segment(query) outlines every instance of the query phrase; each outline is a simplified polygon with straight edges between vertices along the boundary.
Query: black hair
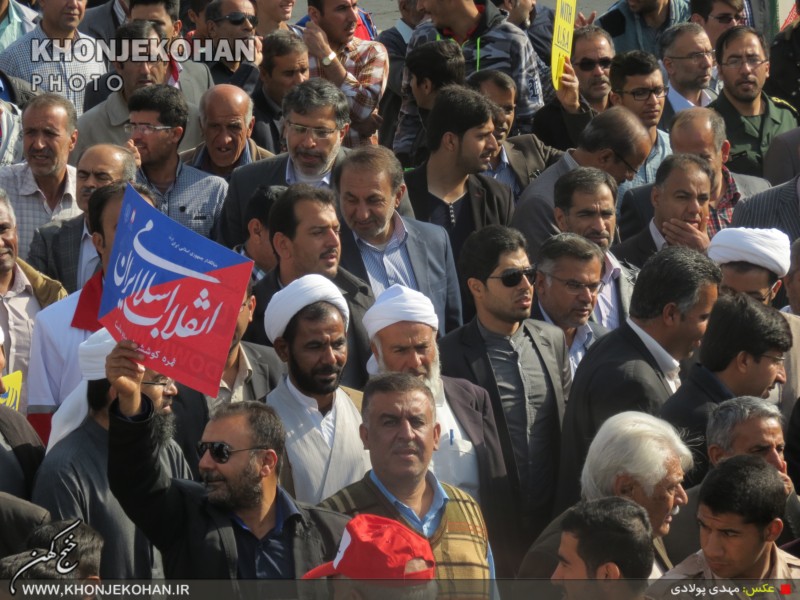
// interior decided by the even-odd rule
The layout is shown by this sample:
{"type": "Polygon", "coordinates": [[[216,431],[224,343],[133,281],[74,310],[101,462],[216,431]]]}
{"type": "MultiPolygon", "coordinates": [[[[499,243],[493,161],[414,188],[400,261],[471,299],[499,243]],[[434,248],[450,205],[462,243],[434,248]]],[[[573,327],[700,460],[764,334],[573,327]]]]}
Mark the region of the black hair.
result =
{"type": "Polygon", "coordinates": [[[303,40],[290,31],[280,30],[276,30],[263,37],[262,48],[262,60],[259,68],[271,76],[274,66],[275,58],[281,57],[293,53],[302,53],[308,51],[307,47],[303,40]]]}
{"type": "Polygon", "coordinates": [[[411,50],[406,57],[405,66],[411,75],[415,76],[419,84],[426,79],[430,81],[434,91],[451,84],[463,84],[465,79],[465,60],[460,45],[449,39],[426,42],[411,50]]]}
{"type": "Polygon", "coordinates": [[[284,97],[282,107],[284,119],[292,112],[305,116],[309,111],[315,111],[319,109],[334,108],[334,118],[337,128],[341,129],[350,122],[350,108],[346,97],[340,89],[329,81],[315,76],[291,88],[284,97]]]}
{"type": "Polygon", "coordinates": [[[149,6],[158,5],[163,6],[167,14],[174,23],[180,20],[179,11],[180,7],[179,0],[129,0],[129,10],[131,10],[135,7],[140,5],[145,6],[149,6]]]}
{"type": "MultiPolygon", "coordinates": [[[[75,578],[83,578],[100,575],[101,557],[104,542],[103,535],[87,524],[82,522],[77,527],[73,529],[64,538],[60,538],[54,551],[58,552],[66,543],[69,536],[73,536],[71,541],[77,545],[70,554],[71,559],[77,560],[79,566],[73,573],[75,578]]],[[[57,535],[74,523],[78,519],[56,520],[45,523],[33,530],[26,540],[26,547],[31,549],[44,547],[48,548],[57,535]]]]}
{"type": "Polygon", "coordinates": [[[478,92],[458,85],[450,85],[443,88],[438,92],[427,121],[427,145],[431,152],[435,152],[440,148],[443,137],[446,133],[453,133],[460,139],[470,129],[481,126],[493,119],[492,102],[478,92]]]}
{"type": "Polygon", "coordinates": [[[466,85],[475,91],[480,91],[482,83],[490,82],[500,89],[506,91],[510,91],[517,92],[517,86],[513,79],[506,73],[495,69],[485,69],[473,72],[466,80],[466,85]]]}
{"type": "Polygon", "coordinates": [[[573,197],[576,192],[587,194],[596,194],[602,185],[607,186],[611,193],[612,198],[616,199],[618,186],[613,177],[605,171],[591,167],[580,167],[564,174],[556,181],[554,192],[554,206],[567,213],[572,209],[573,197]]]}
{"type": "Polygon", "coordinates": [[[334,168],[332,180],[334,189],[339,190],[342,173],[346,167],[353,167],[363,172],[378,173],[382,172],[386,174],[390,182],[392,192],[396,193],[404,182],[404,172],[401,164],[393,152],[384,146],[376,145],[366,145],[357,148],[347,153],[342,161],[334,168]]]}
{"type": "Polygon", "coordinates": [[[643,75],[648,75],[660,69],[658,59],[650,53],[639,50],[634,50],[618,54],[612,60],[609,75],[612,90],[617,93],[621,93],[625,86],[627,77],[643,75]]]}
{"type": "Polygon", "coordinates": [[[769,48],[762,33],[751,27],[738,25],[724,31],[717,40],[715,51],[716,59],[718,64],[723,64],[724,52],[727,46],[736,40],[751,34],[756,37],[763,52],[766,59],[769,59],[769,48]]]}
{"type": "Polygon", "coordinates": [[[713,9],[713,4],[716,2],[721,2],[727,5],[736,13],[741,13],[744,8],[744,4],[743,0],[690,0],[690,10],[691,14],[697,14],[707,21],[713,9]]]}
{"type": "Polygon", "coordinates": [[[285,430],[281,420],[273,408],[259,401],[243,401],[241,402],[222,404],[212,413],[210,419],[216,421],[241,415],[246,417],[251,433],[253,447],[273,449],[279,458],[276,467],[276,474],[280,474],[280,468],[285,449],[285,430]]]}
{"type": "Polygon", "coordinates": [[[152,111],[158,113],[158,121],[164,126],[184,128],[179,143],[185,135],[189,116],[189,108],[182,92],[172,86],[164,84],[146,86],[135,91],[128,100],[128,108],[130,112],[139,111],[152,111]]]}
{"type": "Polygon", "coordinates": [[[299,222],[297,218],[296,205],[303,201],[316,202],[336,209],[335,195],[329,188],[318,188],[305,184],[293,184],[275,199],[269,215],[270,242],[274,245],[274,238],[277,233],[281,233],[291,240],[295,237],[299,222]]]}
{"type": "Polygon", "coordinates": [[[475,278],[485,283],[490,275],[497,267],[502,255],[522,249],[527,253],[527,243],[525,238],[519,230],[500,225],[489,225],[469,235],[463,245],[458,260],[458,272],[465,286],[468,279],[475,278]]]}

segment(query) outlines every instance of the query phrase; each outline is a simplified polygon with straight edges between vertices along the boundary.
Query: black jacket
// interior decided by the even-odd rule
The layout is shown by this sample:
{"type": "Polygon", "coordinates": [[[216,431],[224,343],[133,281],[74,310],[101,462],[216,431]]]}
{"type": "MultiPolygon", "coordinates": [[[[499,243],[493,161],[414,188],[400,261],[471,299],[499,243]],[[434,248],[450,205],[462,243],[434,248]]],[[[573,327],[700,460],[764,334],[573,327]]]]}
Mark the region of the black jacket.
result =
{"type": "Polygon", "coordinates": [[[258,85],[250,96],[253,102],[253,114],[255,118],[255,124],[251,137],[257,145],[277,155],[282,153],[281,134],[282,110],[264,95],[262,86],[258,85]]]}
{"type": "MultiPolygon", "coordinates": [[[[237,547],[230,513],[209,504],[204,486],[196,482],[169,478],[158,460],[158,445],[150,435],[152,424],[152,403],[143,397],[146,408],[142,418],[127,419],[122,416],[116,400],[110,410],[109,443],[109,482],[112,491],[129,517],[161,552],[167,579],[213,579],[224,580],[237,578],[237,547]]],[[[285,521],[294,530],[293,554],[297,579],[312,568],[335,557],[348,516],[297,502],[300,518],[285,521]]]]}

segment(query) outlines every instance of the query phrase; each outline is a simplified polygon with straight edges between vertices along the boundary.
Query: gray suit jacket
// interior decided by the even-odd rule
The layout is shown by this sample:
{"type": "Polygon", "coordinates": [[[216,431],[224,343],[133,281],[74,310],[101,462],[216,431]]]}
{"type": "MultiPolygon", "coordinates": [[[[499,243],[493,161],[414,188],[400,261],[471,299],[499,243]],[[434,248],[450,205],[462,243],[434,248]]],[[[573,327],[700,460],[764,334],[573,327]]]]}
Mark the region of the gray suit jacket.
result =
{"type": "MultiPolygon", "coordinates": [[[[626,241],[647,227],[654,214],[651,198],[654,183],[628,189],[623,196],[620,206],[620,215],[618,223],[618,230],[622,241],[626,241]]],[[[741,195],[741,200],[768,189],[771,185],[767,180],[749,175],[731,173],[738,191],[741,195]]],[[[765,173],[767,167],[765,162],[765,173]]]]}
{"type": "Polygon", "coordinates": [[[59,281],[70,294],[80,289],[77,282],[84,218],[83,214],[64,221],[52,221],[37,229],[32,240],[27,261],[33,268],[50,277],[59,281]]]}
{"type": "Polygon", "coordinates": [[[549,167],[530,184],[522,193],[511,222],[511,226],[521,231],[524,235],[528,243],[528,249],[531,260],[535,262],[538,257],[538,251],[543,242],[553,235],[561,232],[555,223],[553,192],[556,181],[563,175],[574,169],[567,161],[565,153],[559,161],[549,167]]]}
{"type": "Polygon", "coordinates": [[[4,492],[0,492],[0,525],[4,534],[0,537],[0,559],[27,550],[25,543],[29,535],[38,527],[50,521],[51,517],[49,511],[24,499],[4,492]]]}
{"type": "Polygon", "coordinates": [[[783,133],[774,138],[764,158],[764,177],[774,186],[784,183],[800,174],[800,127],[783,133]]]}
{"type": "MultiPolygon", "coordinates": [[[[75,166],[84,150],[95,144],[108,143],[124,146],[131,136],[124,130],[124,126],[129,120],[130,115],[127,104],[120,92],[113,92],[106,100],[81,115],[78,121],[79,136],[74,149],[71,153],[69,161],[71,165],[75,166]]],[[[203,141],[199,118],[199,112],[195,104],[189,104],[189,115],[185,134],[179,145],[179,151],[189,150],[203,141]]]]}
{"type": "Polygon", "coordinates": [[[739,202],[734,211],[732,222],[732,227],[765,228],[776,228],[786,233],[792,242],[800,237],[800,211],[797,192],[798,176],[788,182],[761,192],[739,202]]]}
{"type": "MultiPolygon", "coordinates": [[[[459,283],[449,237],[445,229],[440,226],[411,219],[403,219],[407,235],[406,247],[419,291],[429,298],[433,304],[438,318],[440,336],[462,325],[462,309],[459,283]]],[[[343,223],[341,233],[341,255],[340,266],[368,283],[370,280],[359,248],[353,232],[343,223]]]]}
{"type": "Polygon", "coordinates": [[[117,23],[117,18],[114,12],[114,0],[108,0],[103,4],[86,10],[84,17],[78,28],[80,32],[100,40],[108,41],[113,37],[117,27],[122,23],[117,23]]]}

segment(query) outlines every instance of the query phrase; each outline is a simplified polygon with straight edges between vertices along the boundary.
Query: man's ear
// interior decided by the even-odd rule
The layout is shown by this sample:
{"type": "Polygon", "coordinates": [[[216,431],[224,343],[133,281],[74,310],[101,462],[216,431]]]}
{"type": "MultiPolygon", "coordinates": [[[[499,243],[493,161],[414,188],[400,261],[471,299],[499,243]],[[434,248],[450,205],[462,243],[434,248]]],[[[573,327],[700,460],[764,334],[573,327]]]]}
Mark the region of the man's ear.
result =
{"type": "Polygon", "coordinates": [[[369,450],[368,443],[368,428],[362,423],[359,427],[359,435],[365,450],[369,450]]]}
{"type": "Polygon", "coordinates": [[[722,145],[720,150],[722,163],[725,164],[729,160],[731,144],[728,140],[725,140],[722,145]]]}
{"type": "Polygon", "coordinates": [[[558,207],[554,207],[554,216],[559,230],[563,232],[566,231],[566,215],[562,209],[558,207]]]}
{"type": "Polygon", "coordinates": [[[674,326],[681,320],[682,316],[678,308],[677,304],[673,302],[674,303],[667,303],[664,307],[662,311],[662,319],[664,324],[668,326],[674,326]]]}
{"type": "Polygon", "coordinates": [[[768,524],[765,530],[765,541],[769,542],[773,542],[778,539],[783,530],[784,526],[782,520],[779,518],[775,518],[768,524]]]}
{"type": "Polygon", "coordinates": [[[725,451],[721,447],[717,445],[708,445],[708,451],[709,461],[712,466],[716,466],[721,462],[725,455],[725,451]]]}
{"type": "Polygon", "coordinates": [[[608,562],[599,566],[596,570],[595,575],[595,579],[602,580],[615,580],[622,579],[622,575],[618,566],[612,562],[608,562]]]}
{"type": "Polygon", "coordinates": [[[308,15],[311,21],[318,25],[322,17],[322,12],[317,8],[309,5],[308,10],[308,15]]]}
{"type": "Polygon", "coordinates": [[[274,235],[272,242],[275,253],[283,260],[291,257],[291,241],[285,234],[279,232],[274,235]]]}
{"type": "Polygon", "coordinates": [[[99,232],[94,232],[91,236],[93,244],[99,255],[103,251],[105,247],[104,238],[99,232]]]}
{"type": "Polygon", "coordinates": [[[287,341],[283,337],[279,337],[273,342],[273,346],[275,350],[282,362],[287,363],[289,362],[289,346],[287,341]]]}
{"type": "Polygon", "coordinates": [[[394,208],[396,209],[400,206],[402,198],[406,192],[407,188],[406,184],[402,183],[399,188],[395,196],[394,203],[394,208]]]}
{"type": "Polygon", "coordinates": [[[616,475],[613,486],[613,495],[630,499],[632,499],[633,494],[636,484],[636,482],[632,476],[626,473],[616,475]]]}
{"type": "Polygon", "coordinates": [[[621,101],[621,96],[617,93],[612,91],[609,95],[609,101],[612,106],[620,105],[621,101]]]}

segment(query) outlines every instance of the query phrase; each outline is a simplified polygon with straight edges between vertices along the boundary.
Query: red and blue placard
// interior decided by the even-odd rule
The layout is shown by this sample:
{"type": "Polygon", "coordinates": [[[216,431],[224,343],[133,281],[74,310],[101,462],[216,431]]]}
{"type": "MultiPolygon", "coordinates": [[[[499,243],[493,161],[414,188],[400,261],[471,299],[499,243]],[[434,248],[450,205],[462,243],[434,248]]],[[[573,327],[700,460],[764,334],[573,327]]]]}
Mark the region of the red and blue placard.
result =
{"type": "Polygon", "coordinates": [[[216,397],[253,264],[250,260],[182,226],[150,205],[129,185],[124,197],[108,271],[105,276],[99,319],[116,340],[126,339],[136,341],[145,357],[144,365],[204,394],[216,397]]]}

